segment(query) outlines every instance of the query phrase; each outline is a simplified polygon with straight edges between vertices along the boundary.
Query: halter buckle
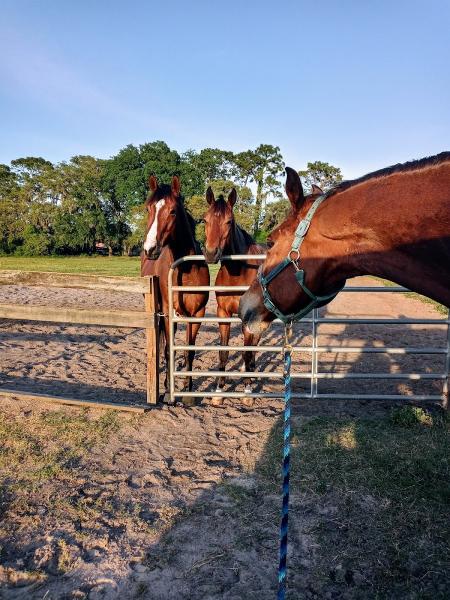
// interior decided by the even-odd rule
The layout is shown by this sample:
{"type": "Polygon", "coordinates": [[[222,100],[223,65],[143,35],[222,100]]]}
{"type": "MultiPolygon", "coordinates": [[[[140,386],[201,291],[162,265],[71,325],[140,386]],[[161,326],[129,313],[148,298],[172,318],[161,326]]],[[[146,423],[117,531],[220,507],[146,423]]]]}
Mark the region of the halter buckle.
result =
{"type": "Polygon", "coordinates": [[[311,221],[305,218],[301,221],[297,227],[295,234],[296,237],[301,237],[301,238],[305,237],[306,234],[309,228],[310,224],[311,221]]]}

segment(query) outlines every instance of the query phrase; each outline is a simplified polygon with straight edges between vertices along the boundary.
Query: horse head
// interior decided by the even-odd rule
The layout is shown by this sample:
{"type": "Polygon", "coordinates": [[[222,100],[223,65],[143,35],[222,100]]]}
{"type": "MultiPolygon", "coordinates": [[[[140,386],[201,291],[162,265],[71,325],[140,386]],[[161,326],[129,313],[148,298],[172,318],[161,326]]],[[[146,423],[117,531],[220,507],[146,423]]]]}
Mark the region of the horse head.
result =
{"type": "MultiPolygon", "coordinates": [[[[287,177],[285,189],[292,208],[286,219],[272,231],[267,240],[268,251],[265,262],[261,265],[258,276],[247,291],[241,298],[239,306],[239,315],[243,322],[243,326],[253,333],[260,333],[265,330],[278,314],[287,315],[296,315],[311,304],[310,290],[316,295],[322,290],[321,269],[321,260],[320,237],[308,234],[301,248],[301,256],[292,250],[297,228],[317,199],[323,196],[323,191],[317,186],[313,186],[311,195],[305,196],[300,178],[296,171],[287,166],[286,171],[287,177]],[[302,278],[306,277],[306,285],[302,278]]],[[[313,222],[317,225],[317,216],[313,222]]]]}
{"type": "Polygon", "coordinates": [[[226,201],[222,195],[216,200],[211,187],[207,188],[206,197],[209,207],[204,217],[205,225],[205,233],[206,237],[203,252],[207,263],[217,263],[223,254],[226,247],[231,245],[233,229],[235,223],[233,209],[237,199],[237,193],[234,187],[230,192],[226,201]]]}
{"type": "Polygon", "coordinates": [[[177,176],[173,176],[171,185],[159,184],[155,176],[150,176],[149,181],[150,192],[146,201],[146,207],[148,214],[144,245],[144,252],[147,259],[157,259],[159,256],[163,247],[169,243],[175,236],[177,217],[181,202],[180,191],[180,182],[177,176]]]}

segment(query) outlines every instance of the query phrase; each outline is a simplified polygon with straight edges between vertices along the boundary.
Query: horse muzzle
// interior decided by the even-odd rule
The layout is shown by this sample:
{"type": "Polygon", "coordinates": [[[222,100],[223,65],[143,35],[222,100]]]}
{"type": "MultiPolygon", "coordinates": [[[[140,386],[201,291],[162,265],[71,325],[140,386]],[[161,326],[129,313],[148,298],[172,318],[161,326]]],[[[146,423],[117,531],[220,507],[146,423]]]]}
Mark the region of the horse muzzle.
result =
{"type": "Polygon", "coordinates": [[[222,249],[217,247],[212,249],[205,246],[202,250],[207,264],[214,264],[219,262],[221,258],[222,254],[222,249]]]}
{"type": "Polygon", "coordinates": [[[273,319],[273,315],[267,311],[262,301],[262,297],[257,288],[253,289],[253,284],[241,297],[238,310],[238,315],[243,324],[243,329],[245,329],[253,335],[261,335],[268,327],[273,319]]]}

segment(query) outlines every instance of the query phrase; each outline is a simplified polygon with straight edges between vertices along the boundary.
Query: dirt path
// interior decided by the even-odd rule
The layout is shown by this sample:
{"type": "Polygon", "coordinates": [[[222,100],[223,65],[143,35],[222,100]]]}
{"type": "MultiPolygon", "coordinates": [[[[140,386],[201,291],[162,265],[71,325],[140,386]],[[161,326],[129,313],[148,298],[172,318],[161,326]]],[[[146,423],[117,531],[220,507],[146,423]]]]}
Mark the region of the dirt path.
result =
{"type": "MultiPolygon", "coordinates": [[[[270,598],[274,596],[279,498],[262,490],[254,474],[283,406],[278,400],[258,400],[252,410],[235,401],[225,401],[223,408],[213,406],[207,401],[195,408],[162,406],[143,416],[121,416],[121,427],[71,465],[70,474],[48,478],[37,494],[28,488],[0,498],[4,513],[0,520],[0,599],[38,599],[88,598],[213,599],[270,598]]],[[[76,327],[0,320],[1,386],[76,397],[145,401],[144,336],[140,331],[94,327],[76,327]]],[[[444,344],[445,329],[437,326],[395,326],[356,326],[323,325],[320,343],[338,345],[436,346],[444,344]]],[[[307,573],[314,554],[314,537],[306,533],[308,524],[321,516],[313,496],[303,493],[293,497],[293,508],[303,506],[292,522],[292,584],[297,593],[309,598],[360,597],[349,595],[320,596],[307,573]],[[302,529],[296,524],[301,515],[302,529]]],[[[328,314],[341,313],[438,318],[439,314],[430,306],[405,296],[385,294],[367,296],[351,294],[341,295],[327,308],[328,314]]],[[[441,370],[440,357],[364,355],[344,354],[337,363],[333,354],[322,356],[322,368],[352,371],[441,370]]],[[[10,286],[0,288],[0,301],[81,306],[100,306],[99,295],[81,291],[45,290],[10,286]]],[[[295,411],[303,417],[317,415],[383,415],[392,403],[360,401],[300,401],[295,411]]],[[[56,407],[25,402],[12,398],[2,400],[2,413],[7,422],[32,423],[37,436],[40,422],[56,407]]],[[[411,392],[411,385],[380,381],[344,384],[348,394],[358,390],[411,392]]],[[[142,299],[124,293],[101,297],[101,307],[141,308],[142,299]]],[[[216,369],[216,354],[202,354],[196,359],[195,368],[216,369]]],[[[279,370],[279,357],[262,356],[258,363],[268,369],[279,370]]],[[[203,328],[198,342],[215,341],[217,335],[212,328],[203,328]]],[[[307,326],[299,326],[297,335],[303,344],[310,340],[307,326]]],[[[438,390],[436,384],[415,384],[414,390],[438,390]]],[[[62,415],[83,415],[79,409],[63,408],[62,415]]],[[[273,329],[264,341],[275,344],[279,336],[273,329]]],[[[239,369],[241,356],[233,356],[229,365],[239,369]]],[[[209,390],[215,382],[201,382],[199,389],[209,390]]],[[[306,361],[296,361],[304,371],[309,368],[306,361]]],[[[89,418],[95,419],[103,412],[92,410],[89,418]]],[[[373,285],[371,278],[357,283],[373,285]]],[[[324,389],[335,389],[330,381],[324,389]]]]}

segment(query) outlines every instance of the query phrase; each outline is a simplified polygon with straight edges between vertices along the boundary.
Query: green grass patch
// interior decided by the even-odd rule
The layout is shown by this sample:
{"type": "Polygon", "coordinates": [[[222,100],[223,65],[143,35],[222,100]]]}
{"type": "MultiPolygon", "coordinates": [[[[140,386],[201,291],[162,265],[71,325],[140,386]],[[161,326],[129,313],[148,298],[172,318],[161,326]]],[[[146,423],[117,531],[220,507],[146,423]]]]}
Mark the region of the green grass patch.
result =
{"type": "MultiPolygon", "coordinates": [[[[0,270],[14,270],[71,273],[80,273],[104,275],[117,276],[140,276],[140,257],[123,257],[83,256],[65,257],[61,256],[43,257],[32,257],[0,256],[0,270]]],[[[220,264],[209,265],[211,284],[214,284],[220,265],[220,264]]]]}
{"type": "Polygon", "coordinates": [[[215,283],[216,278],[221,265],[219,264],[210,264],[209,266],[208,264],[210,275],[210,279],[211,285],[214,285],[215,283]]]}
{"type": "Polygon", "coordinates": [[[72,273],[83,273],[116,276],[140,276],[140,257],[123,257],[83,256],[65,257],[61,256],[43,257],[32,257],[0,256],[0,270],[15,270],[72,273]]]}
{"type": "MultiPolygon", "coordinates": [[[[316,584],[328,590],[334,587],[349,594],[348,598],[444,598],[450,582],[447,560],[450,535],[448,508],[450,497],[450,437],[448,425],[440,415],[432,415],[423,410],[409,407],[395,410],[385,419],[357,419],[315,418],[301,425],[293,424],[291,488],[293,494],[305,493],[312,506],[321,507],[308,532],[318,541],[314,567],[316,584]],[[349,588],[356,585],[353,596],[349,588]],[[362,597],[360,585],[366,589],[362,597]]],[[[269,493],[276,493],[280,488],[281,424],[272,433],[257,471],[269,493]]]]}
{"type": "Polygon", "coordinates": [[[111,434],[118,430],[119,424],[117,413],[110,410],[95,419],[89,418],[87,410],[78,415],[57,410],[26,418],[8,416],[0,413],[0,485],[4,495],[7,491],[24,489],[29,490],[38,488],[54,477],[63,478],[70,475],[71,471],[92,447],[106,442],[111,434]]]}
{"type": "MultiPolygon", "coordinates": [[[[86,534],[92,542],[92,531],[134,531],[151,533],[157,527],[162,528],[164,524],[148,519],[142,504],[117,493],[117,486],[126,479],[126,475],[101,466],[95,457],[118,432],[124,422],[123,417],[115,411],[103,412],[99,417],[87,410],[80,411],[60,409],[36,414],[0,414],[0,549],[16,545],[16,540],[36,539],[44,532],[51,533],[67,526],[70,530],[75,529],[74,537],[80,544],[84,544],[86,534]]],[[[57,550],[57,572],[66,572],[72,568],[72,557],[63,539],[57,550]]],[[[66,543],[73,544],[69,538],[66,543]]]]}

